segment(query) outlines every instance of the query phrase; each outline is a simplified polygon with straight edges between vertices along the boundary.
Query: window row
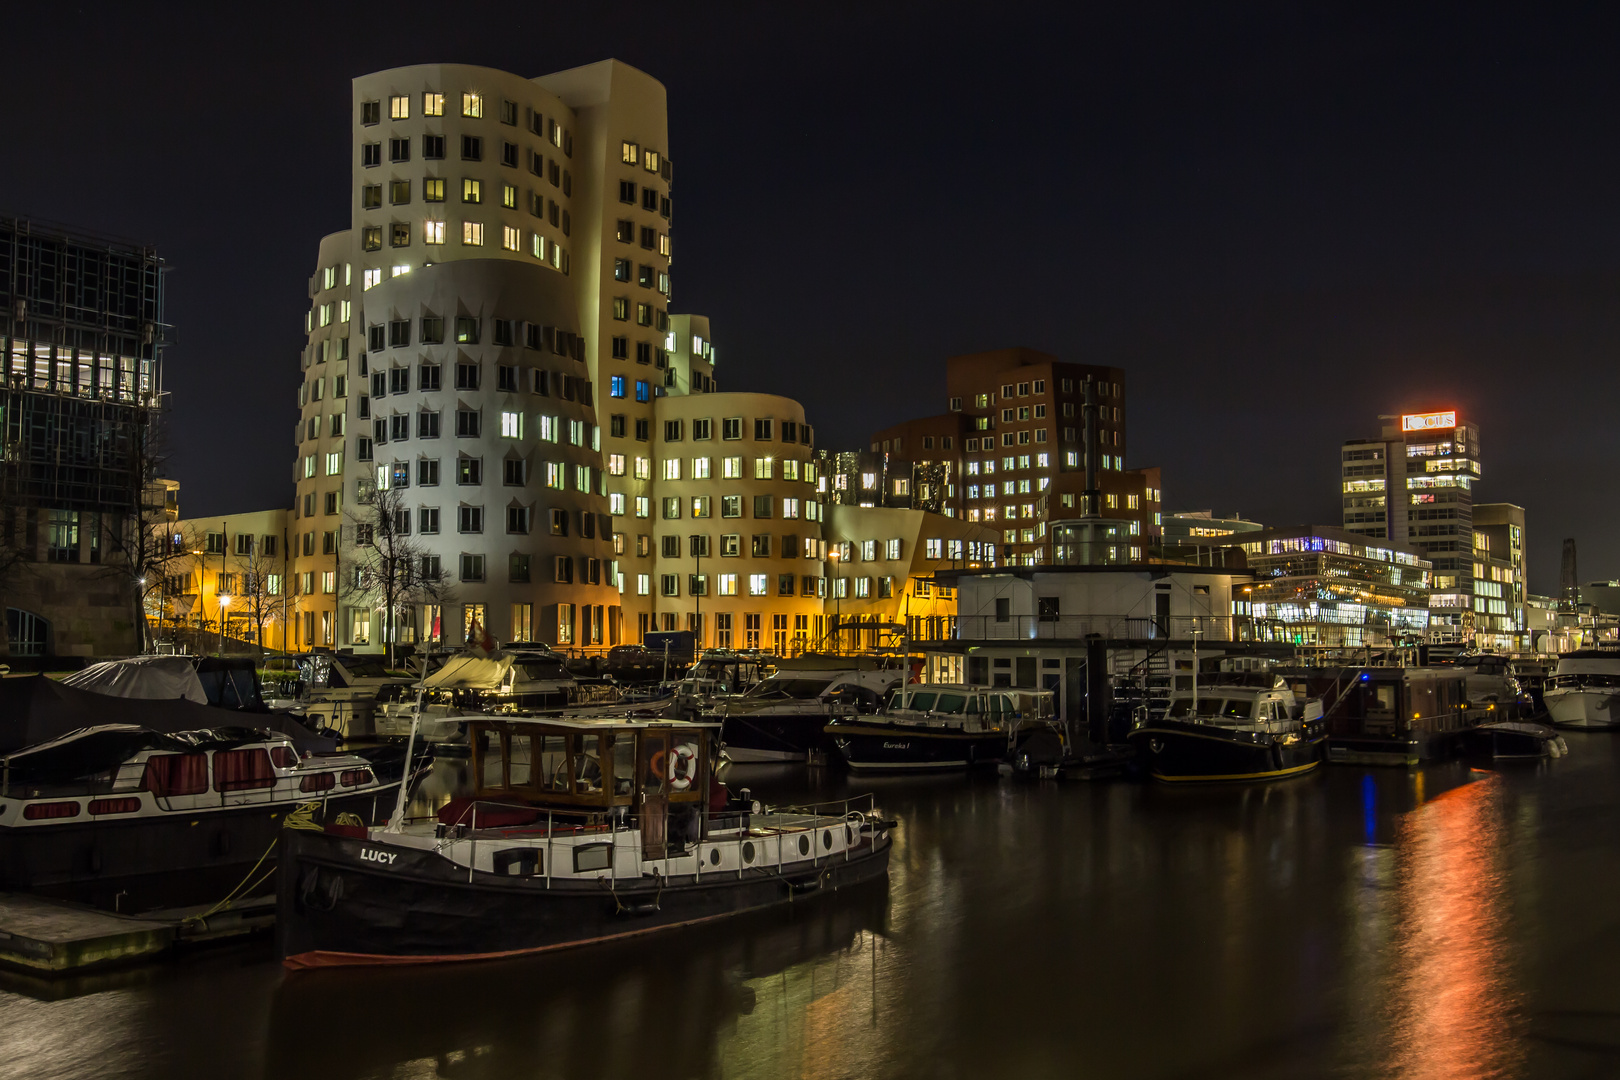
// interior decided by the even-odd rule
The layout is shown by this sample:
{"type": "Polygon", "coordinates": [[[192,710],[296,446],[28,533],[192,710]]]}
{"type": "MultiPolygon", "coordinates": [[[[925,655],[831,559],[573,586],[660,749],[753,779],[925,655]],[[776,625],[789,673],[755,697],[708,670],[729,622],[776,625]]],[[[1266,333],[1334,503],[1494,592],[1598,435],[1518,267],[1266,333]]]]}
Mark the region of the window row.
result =
{"type": "MultiPolygon", "coordinates": [[[[584,362],[584,340],[579,334],[552,326],[520,320],[490,319],[492,345],[499,347],[522,347],[537,351],[545,351],[584,362]]],[[[395,319],[384,323],[373,323],[367,327],[367,351],[375,353],[390,348],[409,347],[412,343],[413,320],[395,319]]],[[[450,343],[461,345],[480,344],[484,320],[476,316],[457,316],[452,321],[450,343]]],[[[446,318],[429,314],[416,321],[416,343],[423,345],[446,344],[446,318]]]]}
{"type": "MultiPolygon", "coordinates": [[[[527,390],[537,395],[593,405],[593,385],[588,378],[539,368],[526,369],[515,365],[496,365],[496,390],[505,393],[516,393],[527,390]]],[[[370,371],[370,398],[375,399],[412,392],[411,366],[395,365],[387,368],[377,367],[370,371]]],[[[443,388],[442,363],[422,360],[415,367],[417,392],[435,392],[443,388]]],[[[478,362],[459,361],[455,365],[455,390],[474,391],[481,389],[482,369],[478,362]]]]}
{"type": "Polygon", "coordinates": [[[670,274],[647,264],[636,265],[631,260],[615,258],[613,264],[613,277],[615,281],[627,283],[634,282],[641,287],[655,290],[667,298],[671,290],[670,274]]]}
{"type": "MultiPolygon", "coordinates": [[[[822,521],[821,504],[814,500],[804,500],[794,497],[727,495],[703,496],[666,496],[659,499],[662,520],[680,520],[685,512],[695,519],[713,518],[717,507],[721,518],[743,518],[752,499],[752,518],[763,520],[779,517],[784,520],[822,521]]],[[[635,518],[651,517],[651,498],[646,496],[630,497],[624,493],[608,492],[609,512],[616,517],[626,515],[633,504],[635,518]]]]}

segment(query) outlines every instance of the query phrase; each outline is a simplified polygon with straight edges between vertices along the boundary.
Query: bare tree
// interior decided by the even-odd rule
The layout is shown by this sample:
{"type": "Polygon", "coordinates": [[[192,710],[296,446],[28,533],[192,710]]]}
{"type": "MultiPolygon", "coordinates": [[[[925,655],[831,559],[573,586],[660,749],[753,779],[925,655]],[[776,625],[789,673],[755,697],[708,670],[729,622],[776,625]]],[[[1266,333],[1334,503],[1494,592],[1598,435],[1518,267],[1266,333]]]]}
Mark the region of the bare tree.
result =
{"type": "Polygon", "coordinates": [[[155,641],[147,612],[150,599],[163,596],[166,578],[179,573],[190,558],[190,544],[179,542],[169,514],[165,488],[156,482],[168,458],[165,406],[156,403],[138,408],[116,432],[125,461],[124,484],[129,513],[112,516],[102,535],[108,551],[104,572],[124,579],[130,588],[139,635],[138,648],[147,652],[155,641]]]}
{"type": "MultiPolygon", "coordinates": [[[[255,644],[261,654],[264,648],[264,627],[283,606],[283,595],[287,589],[282,558],[265,554],[262,542],[255,542],[250,553],[236,557],[235,564],[239,571],[233,596],[233,608],[241,607],[253,628],[255,644]]],[[[283,636],[287,629],[283,626],[283,636]]]]}
{"type": "Polygon", "coordinates": [[[340,579],[340,587],[352,603],[362,603],[383,615],[381,632],[387,647],[387,664],[393,667],[398,627],[413,604],[444,603],[450,591],[438,567],[438,560],[412,537],[410,509],[398,490],[390,488],[366,492],[357,508],[347,512],[354,538],[349,569],[340,579]]]}

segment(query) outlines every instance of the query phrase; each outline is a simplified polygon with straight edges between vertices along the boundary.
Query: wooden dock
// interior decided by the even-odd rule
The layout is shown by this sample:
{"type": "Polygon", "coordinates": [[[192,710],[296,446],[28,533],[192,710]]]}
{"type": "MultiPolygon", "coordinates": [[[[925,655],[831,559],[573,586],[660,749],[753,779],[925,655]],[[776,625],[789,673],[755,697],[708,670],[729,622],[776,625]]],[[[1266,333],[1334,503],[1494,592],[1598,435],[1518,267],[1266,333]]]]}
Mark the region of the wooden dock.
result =
{"type": "Polygon", "coordinates": [[[26,894],[0,893],[0,964],[40,975],[57,976],[156,960],[187,944],[212,942],[263,931],[274,924],[274,896],[248,900],[202,919],[206,906],[151,912],[136,916],[127,916],[26,894]]]}

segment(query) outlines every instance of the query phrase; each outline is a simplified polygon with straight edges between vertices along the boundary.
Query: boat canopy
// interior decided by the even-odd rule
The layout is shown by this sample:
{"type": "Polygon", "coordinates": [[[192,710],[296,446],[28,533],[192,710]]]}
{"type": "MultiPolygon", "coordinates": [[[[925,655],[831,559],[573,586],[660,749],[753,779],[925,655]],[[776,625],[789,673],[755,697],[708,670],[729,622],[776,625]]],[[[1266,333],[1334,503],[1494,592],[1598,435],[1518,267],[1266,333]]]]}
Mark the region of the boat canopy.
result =
{"type": "Polygon", "coordinates": [[[316,735],[294,718],[280,713],[228,710],[181,699],[157,700],[108,696],[60,683],[41,675],[0,680],[0,755],[64,736],[78,729],[109,725],[129,725],[162,734],[211,729],[227,725],[250,727],[288,735],[300,752],[331,752],[334,740],[316,735]]]}
{"type": "Polygon", "coordinates": [[[123,698],[162,700],[184,699],[200,704],[208,704],[208,698],[192,661],[183,655],[157,655],[105,661],[90,665],[61,679],[63,684],[96,693],[123,698]]]}

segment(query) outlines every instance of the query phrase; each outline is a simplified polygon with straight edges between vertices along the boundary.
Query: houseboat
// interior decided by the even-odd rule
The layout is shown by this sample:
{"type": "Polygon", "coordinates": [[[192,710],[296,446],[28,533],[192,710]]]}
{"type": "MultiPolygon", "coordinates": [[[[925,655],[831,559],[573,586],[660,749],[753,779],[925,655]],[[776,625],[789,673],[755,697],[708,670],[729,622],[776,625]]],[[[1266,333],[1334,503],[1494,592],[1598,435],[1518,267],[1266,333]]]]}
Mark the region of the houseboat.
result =
{"type": "Polygon", "coordinates": [[[1051,692],[962,684],[907,685],[895,694],[887,708],[875,714],[862,714],[833,720],[825,728],[839,754],[851,769],[879,771],[917,771],[958,769],[980,764],[996,764],[1006,757],[1019,730],[1050,722],[1053,713],[1051,692]]]}
{"type": "Polygon", "coordinates": [[[830,755],[835,749],[825,729],[832,720],[852,716],[858,711],[876,712],[887,694],[906,680],[904,658],[860,656],[852,657],[810,655],[778,662],[776,672],[737,697],[724,697],[702,715],[722,724],[722,737],[729,759],[739,763],[804,761],[813,755],[830,755]]]}
{"type": "Polygon", "coordinates": [[[1542,699],[1553,724],[1573,728],[1612,728],[1620,725],[1620,649],[1584,649],[1560,655],[1555,668],[1542,687],[1542,699]]]}
{"type": "Polygon", "coordinates": [[[1150,776],[1161,781],[1232,781],[1277,779],[1312,771],[1321,761],[1326,732],[1320,699],[1298,699],[1283,679],[1266,671],[1247,675],[1233,675],[1199,689],[1174,694],[1164,717],[1146,721],[1127,736],[1150,776]]]}
{"type": "Polygon", "coordinates": [[[344,812],[371,821],[386,819],[400,781],[403,757],[395,750],[301,755],[288,735],[263,729],[229,727],[162,733],[130,724],[105,724],[86,727],[0,757],[0,889],[34,892],[123,911],[219,899],[219,881],[238,878],[270,851],[289,812],[304,803],[319,802],[328,820],[344,812]]]}
{"type": "Polygon", "coordinates": [[[1492,703],[1472,704],[1467,696],[1467,672],[1451,667],[1361,667],[1289,668],[1282,673],[1297,696],[1321,698],[1327,729],[1326,760],[1330,763],[1415,765],[1421,762],[1455,758],[1467,749],[1469,729],[1501,717],[1492,703]]]}
{"type": "Polygon", "coordinates": [[[417,737],[431,744],[465,743],[469,717],[489,713],[558,710],[581,703],[582,698],[607,697],[606,688],[595,683],[586,691],[566,668],[563,656],[544,651],[502,652],[491,657],[470,651],[453,656],[418,684],[400,684],[381,691],[374,724],[378,737],[403,742],[409,737],[421,703],[417,737]]]}
{"type": "Polygon", "coordinates": [[[489,716],[470,722],[472,795],[451,800],[430,819],[409,821],[398,815],[382,829],[328,825],[324,831],[289,830],[278,878],[278,950],[292,969],[355,964],[408,964],[517,956],[680,927],[803,899],[887,874],[891,827],[865,803],[774,811],[732,803],[714,777],[718,724],[688,722],[489,716]]]}

